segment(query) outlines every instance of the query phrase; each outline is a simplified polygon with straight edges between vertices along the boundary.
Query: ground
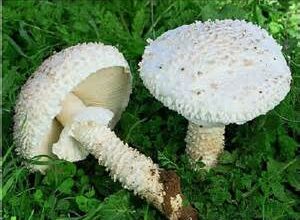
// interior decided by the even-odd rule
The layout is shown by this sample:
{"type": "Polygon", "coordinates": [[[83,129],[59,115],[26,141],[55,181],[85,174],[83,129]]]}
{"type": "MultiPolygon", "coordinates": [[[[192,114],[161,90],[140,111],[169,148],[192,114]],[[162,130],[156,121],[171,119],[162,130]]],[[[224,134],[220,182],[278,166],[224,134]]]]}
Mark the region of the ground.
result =
{"type": "Polygon", "coordinates": [[[90,0],[72,1],[68,0],[58,1],[7,0],[3,2],[2,44],[3,48],[2,75],[2,130],[3,156],[1,160],[3,183],[1,192],[2,214],[4,219],[128,219],[156,220],[165,218],[150,205],[112,181],[103,167],[99,166],[93,158],[74,164],[56,160],[51,161],[53,168],[45,175],[31,173],[22,165],[22,158],[16,155],[12,135],[14,103],[21,87],[42,61],[54,52],[81,42],[99,41],[116,46],[124,54],[130,65],[133,76],[133,92],[130,103],[115,130],[120,138],[150,157],[162,167],[175,170],[181,178],[183,191],[189,202],[198,210],[200,219],[300,219],[300,175],[299,147],[300,133],[300,20],[300,3],[296,0],[239,0],[206,0],[111,0],[94,1],[90,0]],[[152,97],[143,85],[138,74],[138,65],[148,38],[154,39],[165,31],[198,20],[219,19],[236,18],[251,21],[265,28],[283,47],[283,51],[293,76],[292,88],[285,100],[269,113],[243,125],[231,125],[226,128],[226,142],[225,151],[218,166],[208,172],[202,171],[194,172],[188,164],[184,151],[187,122],[184,118],[164,107],[152,97]]]}

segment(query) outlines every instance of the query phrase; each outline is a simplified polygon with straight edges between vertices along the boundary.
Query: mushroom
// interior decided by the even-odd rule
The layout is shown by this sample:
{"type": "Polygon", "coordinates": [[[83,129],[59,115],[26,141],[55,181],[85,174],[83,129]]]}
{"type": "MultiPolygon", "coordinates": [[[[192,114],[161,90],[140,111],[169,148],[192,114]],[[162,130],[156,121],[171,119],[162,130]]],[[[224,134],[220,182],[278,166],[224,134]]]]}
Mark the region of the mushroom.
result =
{"type": "MultiPolygon", "coordinates": [[[[178,219],[186,215],[196,220],[196,212],[189,206],[183,208],[183,196],[180,190],[180,180],[174,172],[162,170],[149,158],[123,143],[111,130],[117,122],[128,103],[131,90],[131,78],[129,66],[121,53],[114,47],[97,43],[84,43],[66,49],[53,55],[44,62],[22,88],[15,110],[14,138],[17,145],[17,152],[28,160],[40,155],[56,155],[60,158],[70,161],[82,160],[90,153],[97,158],[100,164],[105,166],[114,180],[120,181],[124,188],[131,190],[151,203],[170,219],[178,219]]],[[[47,165],[31,165],[31,169],[43,172],[47,169],[47,165]]],[[[46,161],[46,157],[40,157],[37,161],[46,161]]]]}
{"type": "MultiPolygon", "coordinates": [[[[76,161],[84,159],[89,153],[83,148],[75,141],[67,141],[67,137],[63,135],[68,130],[68,126],[66,122],[70,122],[75,115],[82,109],[82,106],[107,108],[113,112],[114,116],[109,125],[112,129],[120,117],[122,112],[126,107],[128,103],[131,90],[131,77],[129,68],[127,63],[123,56],[114,47],[93,43],[75,45],[74,46],[55,54],[46,60],[26,83],[23,87],[16,105],[15,112],[15,120],[14,135],[18,148],[19,153],[23,155],[27,158],[31,158],[38,155],[49,155],[56,154],[59,158],[71,161],[76,161]],[[57,142],[60,135],[66,145],[62,145],[61,148],[51,146],[57,142]],[[67,112],[63,115],[59,115],[64,106],[67,112]]],[[[30,166],[35,170],[43,171],[48,166],[42,165],[30,166]]],[[[47,160],[47,158],[41,158],[38,160],[47,160]]]]}
{"type": "Polygon", "coordinates": [[[281,51],[282,47],[263,29],[249,22],[237,20],[215,20],[217,21],[196,22],[189,25],[184,25],[163,34],[154,41],[150,40],[150,44],[145,49],[140,66],[140,75],[145,86],[149,89],[150,93],[170,109],[176,111],[185,117],[189,122],[186,138],[186,151],[193,165],[201,159],[206,169],[216,165],[219,154],[223,151],[225,126],[231,123],[242,124],[268,112],[281,102],[290,90],[291,74],[288,66],[281,51]]]}

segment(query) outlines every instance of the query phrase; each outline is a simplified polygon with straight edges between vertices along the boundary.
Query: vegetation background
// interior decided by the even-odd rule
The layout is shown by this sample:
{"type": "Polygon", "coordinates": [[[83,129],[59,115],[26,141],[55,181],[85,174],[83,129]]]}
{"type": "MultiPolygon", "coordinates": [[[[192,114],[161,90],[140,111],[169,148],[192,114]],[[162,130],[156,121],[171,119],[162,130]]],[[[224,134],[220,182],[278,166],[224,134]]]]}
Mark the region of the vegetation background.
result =
{"type": "Polygon", "coordinates": [[[184,193],[198,211],[201,219],[300,219],[300,201],[299,197],[300,181],[299,141],[300,137],[300,2],[296,0],[167,0],[84,0],[78,1],[64,0],[58,1],[8,0],[3,2],[3,41],[2,84],[3,156],[1,160],[3,183],[0,196],[3,204],[2,215],[4,219],[102,219],[107,220],[138,219],[151,220],[164,219],[157,210],[131,193],[121,188],[120,184],[112,181],[103,167],[99,166],[93,157],[75,164],[54,160],[52,169],[44,176],[38,173],[30,174],[22,164],[22,159],[16,155],[12,138],[13,112],[15,101],[21,87],[27,79],[44,60],[56,51],[82,42],[99,41],[116,46],[126,57],[130,64],[134,80],[131,101],[116,129],[119,137],[150,157],[162,167],[175,170],[181,176],[184,193]],[[261,26],[269,31],[283,47],[283,51],[293,74],[292,88],[289,94],[281,104],[266,115],[240,126],[231,125],[226,128],[226,149],[218,166],[209,172],[193,172],[188,165],[184,152],[187,121],[176,113],[167,109],[152,97],[142,84],[138,74],[138,65],[148,37],[154,39],[165,31],[196,20],[221,19],[226,18],[245,19],[261,26]]]}

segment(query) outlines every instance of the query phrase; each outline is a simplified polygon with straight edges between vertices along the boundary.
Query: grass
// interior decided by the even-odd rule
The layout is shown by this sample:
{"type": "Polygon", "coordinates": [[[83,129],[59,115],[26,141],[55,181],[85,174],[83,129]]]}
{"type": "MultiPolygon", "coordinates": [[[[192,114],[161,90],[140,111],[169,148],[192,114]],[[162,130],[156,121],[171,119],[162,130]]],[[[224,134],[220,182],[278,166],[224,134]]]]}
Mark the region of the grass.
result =
{"type": "Polygon", "coordinates": [[[3,2],[3,39],[2,117],[3,129],[2,134],[3,154],[1,161],[3,183],[0,196],[3,206],[2,213],[3,219],[136,219],[152,220],[164,219],[157,210],[131,193],[121,188],[120,184],[112,181],[103,167],[97,165],[96,160],[91,157],[87,160],[74,164],[61,161],[53,161],[53,168],[45,175],[29,173],[22,164],[22,159],[16,155],[14,144],[12,140],[13,110],[16,98],[21,87],[42,61],[54,52],[81,42],[98,41],[117,46],[129,61],[134,79],[131,100],[116,129],[118,136],[150,157],[162,167],[176,170],[182,180],[182,187],[187,198],[198,210],[200,219],[300,219],[300,174],[299,148],[300,132],[300,15],[300,3],[295,0],[250,0],[246,1],[230,0],[217,1],[193,0],[169,0],[151,1],[147,0],[77,1],[51,1],[13,0],[3,2]],[[138,74],[137,67],[148,38],[154,39],[165,31],[198,20],[219,19],[236,18],[251,21],[267,29],[283,47],[283,51],[293,74],[292,90],[282,103],[266,115],[240,126],[230,125],[226,130],[226,149],[218,166],[209,172],[192,172],[184,155],[184,140],[187,124],[186,120],[174,112],[167,109],[152,97],[142,84],[138,74]]]}

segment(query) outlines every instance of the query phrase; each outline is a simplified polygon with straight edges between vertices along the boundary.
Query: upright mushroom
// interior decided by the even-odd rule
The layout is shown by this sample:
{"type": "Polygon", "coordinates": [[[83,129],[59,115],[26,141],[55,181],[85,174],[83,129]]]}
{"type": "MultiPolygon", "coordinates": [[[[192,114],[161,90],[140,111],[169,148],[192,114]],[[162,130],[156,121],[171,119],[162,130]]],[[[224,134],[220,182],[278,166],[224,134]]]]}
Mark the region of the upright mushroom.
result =
{"type": "Polygon", "coordinates": [[[188,25],[184,25],[173,30],[168,31],[153,41],[146,48],[140,66],[140,75],[145,85],[154,96],[169,108],[176,111],[189,120],[189,124],[186,139],[187,146],[186,150],[193,163],[201,159],[208,169],[216,164],[218,156],[223,151],[225,126],[231,123],[242,124],[260,115],[265,114],[282,101],[290,90],[291,74],[283,55],[281,51],[282,47],[263,29],[249,22],[237,20],[215,20],[217,21],[198,22],[188,25]]]}
{"type": "MultiPolygon", "coordinates": [[[[118,120],[128,103],[131,90],[131,77],[128,64],[121,53],[115,48],[98,43],[90,43],[86,44],[80,44],[66,49],[48,58],[36,71],[23,87],[16,105],[15,116],[14,136],[17,146],[17,151],[24,157],[30,159],[39,155],[51,155],[55,154],[60,158],[70,161],[75,161],[83,159],[90,153],[94,155],[109,171],[114,180],[120,181],[123,185],[151,203],[170,219],[178,219],[186,215],[196,220],[196,215],[192,207],[183,207],[179,178],[174,173],[160,169],[153,161],[121,141],[111,130],[118,120]],[[174,177],[169,179],[165,176],[174,177]],[[171,184],[177,186],[172,188],[171,184]]],[[[31,165],[31,169],[44,172],[47,166],[43,165],[31,165]]]]}

